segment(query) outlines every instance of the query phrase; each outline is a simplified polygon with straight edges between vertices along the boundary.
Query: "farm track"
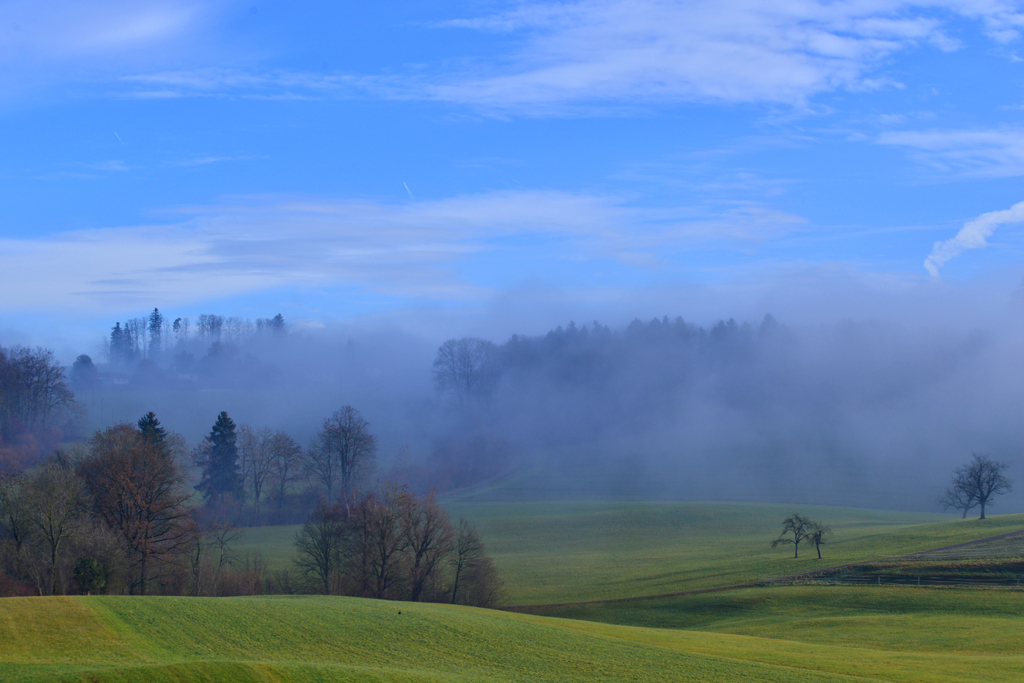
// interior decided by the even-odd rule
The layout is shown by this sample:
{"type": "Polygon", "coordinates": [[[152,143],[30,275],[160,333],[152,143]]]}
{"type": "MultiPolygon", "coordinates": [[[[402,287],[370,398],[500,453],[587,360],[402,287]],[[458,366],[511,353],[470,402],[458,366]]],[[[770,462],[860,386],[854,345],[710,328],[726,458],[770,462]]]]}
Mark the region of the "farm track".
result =
{"type": "Polygon", "coordinates": [[[564,608],[593,605],[622,603],[650,599],[658,599],[729,591],[810,579],[820,575],[858,566],[885,561],[926,557],[931,554],[937,554],[1015,537],[1024,538],[1024,529],[953,545],[905,554],[872,559],[821,568],[808,572],[769,578],[760,578],[754,581],[700,589],[693,589],[663,593],[628,597],[599,599],[553,603],[543,603],[501,606],[496,609],[505,611],[528,613],[532,610],[541,609],[564,608]]]}

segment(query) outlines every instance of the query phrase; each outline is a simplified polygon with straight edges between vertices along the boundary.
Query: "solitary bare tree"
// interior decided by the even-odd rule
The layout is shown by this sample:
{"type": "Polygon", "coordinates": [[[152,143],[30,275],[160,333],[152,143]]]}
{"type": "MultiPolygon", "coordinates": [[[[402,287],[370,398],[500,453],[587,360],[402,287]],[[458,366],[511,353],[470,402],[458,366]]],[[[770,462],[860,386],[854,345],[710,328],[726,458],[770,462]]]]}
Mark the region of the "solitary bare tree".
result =
{"type": "Polygon", "coordinates": [[[939,500],[944,508],[963,509],[965,518],[968,510],[976,506],[980,506],[980,519],[985,519],[986,506],[994,504],[994,497],[1012,491],[1012,482],[1003,473],[1009,465],[990,459],[987,454],[973,453],[971,461],[957,468],[953,473],[951,485],[939,500]]]}
{"type": "Polygon", "coordinates": [[[822,558],[820,546],[825,543],[824,536],[833,534],[830,527],[819,522],[809,522],[810,530],[808,536],[808,540],[813,543],[817,552],[818,559],[822,558]]]}
{"type": "Polygon", "coordinates": [[[774,548],[780,545],[787,544],[794,544],[794,558],[798,557],[799,544],[804,541],[809,539],[813,531],[813,522],[809,519],[795,513],[783,521],[783,530],[779,537],[770,544],[774,548]]]}

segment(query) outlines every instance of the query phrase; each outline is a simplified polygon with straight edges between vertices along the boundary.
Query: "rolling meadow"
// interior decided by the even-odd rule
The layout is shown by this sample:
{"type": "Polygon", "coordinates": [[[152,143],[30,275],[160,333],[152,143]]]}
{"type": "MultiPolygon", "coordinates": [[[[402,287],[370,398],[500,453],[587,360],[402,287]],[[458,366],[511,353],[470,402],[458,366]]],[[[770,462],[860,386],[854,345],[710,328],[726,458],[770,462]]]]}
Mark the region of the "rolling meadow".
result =
{"type": "MultiPolygon", "coordinates": [[[[1024,593],[1013,589],[932,588],[880,586],[766,585],[700,592],[854,562],[891,557],[1021,530],[1024,515],[1004,515],[983,520],[956,520],[940,515],[821,507],[800,509],[835,529],[819,560],[809,546],[794,560],[791,547],[768,547],[790,506],[734,504],[592,503],[450,504],[447,510],[476,524],[505,581],[504,610],[325,596],[271,596],[224,598],[89,596],[3,599],[0,612],[0,679],[14,681],[410,681],[855,681],[1016,681],[1023,677],[1024,593]]],[[[295,526],[248,529],[234,552],[242,555],[259,550],[272,568],[289,565],[295,526]]]]}

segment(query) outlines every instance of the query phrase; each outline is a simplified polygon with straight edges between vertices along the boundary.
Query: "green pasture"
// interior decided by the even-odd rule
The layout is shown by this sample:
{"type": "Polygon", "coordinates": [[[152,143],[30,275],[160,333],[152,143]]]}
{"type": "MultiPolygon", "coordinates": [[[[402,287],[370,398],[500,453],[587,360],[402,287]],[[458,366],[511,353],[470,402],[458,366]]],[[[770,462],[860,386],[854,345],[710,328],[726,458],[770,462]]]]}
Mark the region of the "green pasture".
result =
{"type": "Polygon", "coordinates": [[[792,681],[1016,681],[1024,677],[1024,657],[1018,647],[1024,632],[1014,614],[1024,607],[1024,593],[971,592],[957,600],[956,592],[906,589],[780,587],[722,593],[713,602],[665,603],[664,609],[689,613],[688,630],[617,625],[438,605],[401,603],[336,597],[188,598],[133,597],[7,598],[0,605],[0,679],[7,681],[326,681],[792,681]]]}
{"type": "Polygon", "coordinates": [[[1024,653],[1021,647],[1024,631],[1024,591],[1013,589],[920,588],[911,586],[872,586],[788,585],[623,601],[556,606],[536,606],[523,609],[537,615],[661,629],[680,629],[753,636],[769,636],[776,639],[826,645],[842,645],[896,651],[975,654],[1024,653]]]}
{"type": "MultiPolygon", "coordinates": [[[[453,518],[463,515],[476,525],[505,582],[508,604],[553,603],[633,597],[744,583],[768,576],[780,576],[848,563],[904,554],[1024,529],[1024,515],[993,516],[984,521],[957,519],[950,515],[843,508],[762,504],[649,502],[644,503],[573,502],[569,503],[497,503],[457,504],[446,506],[453,518]],[[779,534],[782,519],[794,511],[831,525],[835,533],[823,548],[823,560],[818,560],[811,546],[802,546],[799,560],[792,557],[792,545],[773,549],[768,544],[779,534]]],[[[237,547],[240,552],[260,551],[273,569],[290,566],[296,526],[249,528],[237,547]]]]}

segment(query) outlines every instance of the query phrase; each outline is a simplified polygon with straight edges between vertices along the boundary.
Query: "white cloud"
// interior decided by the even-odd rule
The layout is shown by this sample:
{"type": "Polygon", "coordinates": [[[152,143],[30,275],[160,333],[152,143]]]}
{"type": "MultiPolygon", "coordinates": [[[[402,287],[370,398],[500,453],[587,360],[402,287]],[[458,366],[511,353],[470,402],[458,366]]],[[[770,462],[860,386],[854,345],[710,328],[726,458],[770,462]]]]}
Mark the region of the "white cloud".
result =
{"type": "Polygon", "coordinates": [[[955,20],[974,20],[995,42],[1017,41],[1024,19],[1016,3],[1002,0],[632,0],[579,0],[575,2],[517,2],[505,11],[486,16],[443,22],[439,28],[494,33],[510,39],[494,42],[495,56],[465,55],[457,63],[470,65],[457,72],[436,67],[394,68],[386,75],[305,72],[285,67],[283,63],[243,69],[223,67],[227,32],[197,39],[220,3],[109,0],[87,3],[47,0],[11,3],[6,30],[0,25],[0,65],[55,64],[75,73],[84,67],[90,79],[114,81],[117,91],[148,98],[217,95],[282,98],[370,96],[401,99],[431,99],[458,103],[494,113],[545,114],[673,102],[768,103],[802,106],[818,94],[842,89],[861,91],[901,85],[883,68],[888,57],[919,45],[947,51],[960,49],[955,20]],[[121,60],[89,72],[89,63],[119,55],[121,60]],[[179,50],[168,50],[169,41],[179,41],[179,50]],[[206,48],[217,45],[217,58],[206,48]]]}
{"type": "Polygon", "coordinates": [[[465,267],[482,253],[498,258],[510,238],[531,258],[570,259],[601,257],[635,268],[654,268],[666,252],[705,243],[753,243],[788,232],[803,222],[797,217],[750,204],[730,206],[714,215],[693,209],[643,209],[631,207],[618,198],[555,192],[502,192],[400,204],[283,197],[241,198],[220,205],[180,209],[185,218],[176,224],[72,232],[35,240],[0,240],[0,289],[19,293],[2,301],[2,310],[70,308],[85,309],[200,301],[283,287],[354,287],[406,299],[463,300],[482,298],[486,288],[464,276],[465,267]]]}
{"type": "Polygon", "coordinates": [[[447,80],[421,84],[423,95],[497,110],[516,109],[541,113],[585,103],[691,101],[730,102],[771,102],[799,105],[818,93],[840,89],[871,90],[892,83],[885,75],[873,74],[885,58],[908,47],[929,43],[943,50],[955,50],[960,44],[944,32],[944,20],[956,15],[981,21],[990,37],[1003,42],[1016,38],[1023,16],[1013,3],[983,0],[962,2],[882,0],[786,0],[774,3],[757,0],[585,0],[561,3],[545,2],[521,3],[509,11],[482,18],[448,22],[447,26],[512,34],[522,39],[524,46],[508,59],[447,80]]]}
{"type": "Polygon", "coordinates": [[[373,80],[349,75],[323,74],[277,69],[259,71],[217,67],[187,70],[167,71],[122,76],[119,81],[123,86],[127,86],[129,95],[142,98],[161,98],[220,95],[279,99],[334,98],[357,94],[362,95],[377,88],[373,80]]]}
{"type": "Polygon", "coordinates": [[[1017,128],[995,129],[910,131],[888,132],[878,137],[881,144],[904,147],[911,149],[914,160],[942,172],[985,177],[1008,177],[1024,175],[1024,130],[1017,128]]]}
{"type": "Polygon", "coordinates": [[[925,261],[924,266],[933,277],[938,277],[940,267],[950,260],[966,250],[984,247],[987,243],[987,238],[991,236],[997,227],[1004,224],[1024,222],[1024,201],[1013,205],[1010,209],[986,213],[966,223],[954,238],[944,241],[936,242],[931,253],[925,261]]]}
{"type": "Polygon", "coordinates": [[[92,0],[85,2],[66,0],[11,0],[0,4],[0,96],[10,100],[30,92],[74,81],[87,82],[115,77],[128,69],[137,70],[186,61],[193,63],[205,54],[204,45],[195,43],[210,18],[224,2],[203,2],[199,0],[92,0]]]}
{"type": "Polygon", "coordinates": [[[155,0],[132,2],[121,0],[101,0],[84,3],[65,0],[16,0],[3,3],[0,27],[4,39],[0,41],[0,55],[4,59],[38,59],[42,60],[84,57],[123,50],[137,49],[180,34],[192,25],[203,11],[203,3],[196,2],[155,0]]]}

